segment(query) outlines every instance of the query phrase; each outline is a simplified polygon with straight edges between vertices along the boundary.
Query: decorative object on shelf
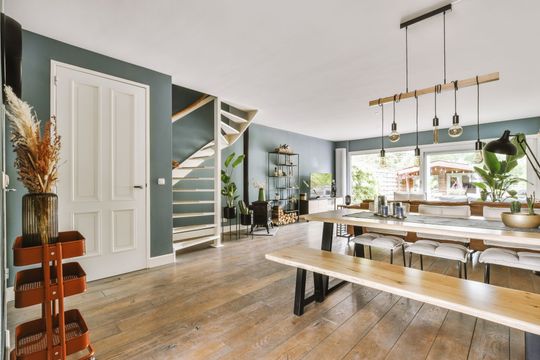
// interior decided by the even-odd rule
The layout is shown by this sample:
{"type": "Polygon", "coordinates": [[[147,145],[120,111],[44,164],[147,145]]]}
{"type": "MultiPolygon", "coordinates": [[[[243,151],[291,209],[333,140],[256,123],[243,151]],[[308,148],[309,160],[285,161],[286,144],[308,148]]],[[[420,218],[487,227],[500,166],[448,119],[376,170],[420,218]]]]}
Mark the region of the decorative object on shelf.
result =
{"type": "Polygon", "coordinates": [[[232,177],[235,168],[241,164],[244,159],[244,155],[243,154],[236,156],[236,152],[232,152],[226,159],[224,163],[224,169],[221,170],[221,179],[223,186],[221,193],[225,198],[226,202],[226,205],[223,210],[224,217],[227,219],[231,219],[236,217],[236,208],[234,203],[239,196],[236,195],[237,191],[237,186],[233,180],[232,182],[232,177]]]}
{"type": "Polygon", "coordinates": [[[293,152],[292,148],[289,145],[285,144],[281,144],[283,145],[279,145],[275,150],[275,152],[282,154],[292,154],[293,152]]]}
{"type": "Polygon", "coordinates": [[[274,170],[274,176],[279,176],[279,173],[277,167],[275,167],[274,170]]]}
{"type": "Polygon", "coordinates": [[[176,160],[172,160],[171,164],[172,166],[172,168],[173,170],[179,167],[180,166],[180,162],[176,160]]]}
{"type": "Polygon", "coordinates": [[[523,133],[511,134],[509,130],[505,130],[503,134],[499,139],[492,141],[485,146],[484,150],[487,152],[503,154],[507,155],[507,160],[510,155],[512,159],[517,158],[526,157],[539,180],[540,178],[540,164],[535,154],[532,150],[527,142],[526,137],[523,133]],[[513,137],[512,141],[509,137],[513,137]]]}
{"type": "Polygon", "coordinates": [[[438,145],[439,141],[439,119],[437,116],[437,96],[441,91],[441,85],[436,85],[434,89],[434,108],[433,129],[433,143],[438,145]]]}
{"type": "Polygon", "coordinates": [[[58,237],[58,218],[57,195],[52,193],[58,178],[58,168],[61,143],[56,127],[56,120],[53,116],[46,122],[42,133],[40,127],[40,122],[32,112],[30,105],[18,98],[9,86],[5,86],[5,91],[7,103],[6,114],[10,122],[11,134],[10,139],[12,143],[16,157],[14,165],[17,170],[19,179],[30,193],[23,197],[23,206],[22,217],[24,246],[33,246],[57,242],[58,237]]]}
{"type": "Polygon", "coordinates": [[[416,115],[416,130],[415,134],[416,136],[416,146],[414,151],[415,157],[415,166],[420,166],[421,164],[421,156],[419,146],[419,138],[418,119],[419,115],[418,114],[418,97],[415,90],[416,115]]]}
{"type": "Polygon", "coordinates": [[[381,147],[379,161],[379,166],[382,168],[386,167],[386,161],[384,145],[384,105],[380,105],[381,111],[381,147]]]}
{"type": "MultiPolygon", "coordinates": [[[[459,122],[459,116],[457,113],[457,99],[458,81],[456,80],[457,81],[453,81],[454,87],[454,104],[455,112],[452,118],[452,126],[448,129],[448,133],[450,137],[457,137],[461,136],[463,132],[463,128],[461,126],[459,122]]],[[[478,78],[477,76],[476,79],[478,78]]]]}
{"type": "MultiPolygon", "coordinates": [[[[447,82],[446,71],[446,13],[452,10],[452,4],[448,4],[417,16],[409,20],[400,23],[400,28],[405,30],[405,93],[398,94],[368,101],[370,106],[379,106],[385,103],[396,102],[396,96],[400,100],[407,99],[433,93],[436,93],[435,97],[443,91],[447,91],[454,90],[454,97],[457,98],[457,89],[499,80],[499,73],[497,72],[456,81],[451,82],[447,82]],[[440,14],[444,15],[443,16],[443,84],[432,86],[426,88],[409,91],[409,74],[408,70],[409,66],[408,55],[408,27],[412,25],[440,14]]],[[[453,117],[453,123],[448,132],[451,137],[455,137],[459,136],[463,133],[463,129],[460,125],[456,105],[456,110],[453,117]]],[[[438,143],[439,121],[436,115],[433,120],[433,139],[434,143],[438,143]]],[[[391,137],[396,138],[394,131],[394,127],[392,127],[391,137]]]]}
{"type": "Polygon", "coordinates": [[[254,188],[258,190],[258,201],[266,201],[265,185],[263,182],[255,181],[254,179],[253,183],[252,183],[254,188]]]}
{"type": "Polygon", "coordinates": [[[351,204],[351,197],[350,195],[346,195],[345,198],[345,205],[347,205],[347,206],[351,204]]]}
{"type": "Polygon", "coordinates": [[[484,144],[480,139],[480,114],[479,110],[480,100],[479,98],[480,94],[480,85],[478,81],[478,77],[476,77],[477,89],[477,140],[475,143],[475,151],[473,159],[474,164],[475,163],[482,163],[483,159],[483,151],[482,151],[484,144]]]}
{"type": "MultiPolygon", "coordinates": [[[[490,143],[483,149],[483,157],[484,163],[483,167],[474,166],[474,170],[479,174],[483,181],[472,183],[482,191],[481,196],[489,197],[492,202],[500,202],[510,198],[516,198],[517,192],[510,187],[520,182],[528,180],[516,177],[510,173],[518,164],[518,160],[526,155],[521,149],[513,155],[506,155],[505,160],[499,160],[495,154],[489,150],[490,143]]],[[[526,136],[522,134],[518,134],[510,143],[509,139],[507,145],[515,146],[513,142],[517,143],[526,136]]]]}
{"type": "Polygon", "coordinates": [[[536,228],[540,226],[540,215],[535,214],[534,210],[535,198],[534,194],[527,197],[527,201],[528,213],[521,213],[521,201],[511,201],[510,212],[505,212],[501,214],[501,218],[503,223],[507,226],[515,228],[536,228]]]}
{"type": "MultiPolygon", "coordinates": [[[[397,130],[397,124],[395,120],[395,113],[396,99],[397,95],[394,95],[393,106],[393,121],[391,125],[391,132],[389,136],[389,140],[394,143],[399,141],[400,139],[400,135],[398,131],[397,130]]],[[[399,102],[399,98],[397,101],[399,102]]]]}

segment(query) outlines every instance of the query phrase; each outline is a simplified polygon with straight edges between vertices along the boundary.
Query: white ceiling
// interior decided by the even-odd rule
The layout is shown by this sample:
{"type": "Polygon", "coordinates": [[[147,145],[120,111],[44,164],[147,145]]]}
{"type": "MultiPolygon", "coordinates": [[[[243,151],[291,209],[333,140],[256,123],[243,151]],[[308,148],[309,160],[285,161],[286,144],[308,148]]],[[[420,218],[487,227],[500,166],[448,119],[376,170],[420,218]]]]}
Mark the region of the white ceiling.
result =
{"type": "MultiPolygon", "coordinates": [[[[259,109],[257,123],[331,140],[341,140],[372,137],[380,135],[380,114],[368,106],[368,100],[405,91],[404,30],[399,29],[399,22],[444,3],[436,0],[342,0],[338,1],[288,0],[261,1],[247,0],[195,1],[179,0],[5,0],[5,12],[22,23],[24,28],[59,40],[171,75],[174,83],[218,96],[230,101],[259,109]]],[[[448,81],[500,70],[501,81],[481,86],[481,122],[491,122],[540,115],[540,27],[538,23],[540,0],[463,0],[454,4],[454,10],[447,15],[448,81]]],[[[438,16],[412,26],[409,30],[410,89],[426,87],[442,82],[442,17],[438,16]]],[[[474,87],[458,91],[458,109],[463,125],[476,122],[475,91],[474,87]]],[[[414,100],[398,103],[396,119],[401,132],[414,132],[414,100]]],[[[430,129],[433,114],[433,96],[420,97],[420,130],[430,129]]],[[[453,94],[445,93],[438,108],[442,126],[449,126],[453,109],[453,94]]],[[[387,110],[386,128],[389,133],[391,106],[387,110]]]]}

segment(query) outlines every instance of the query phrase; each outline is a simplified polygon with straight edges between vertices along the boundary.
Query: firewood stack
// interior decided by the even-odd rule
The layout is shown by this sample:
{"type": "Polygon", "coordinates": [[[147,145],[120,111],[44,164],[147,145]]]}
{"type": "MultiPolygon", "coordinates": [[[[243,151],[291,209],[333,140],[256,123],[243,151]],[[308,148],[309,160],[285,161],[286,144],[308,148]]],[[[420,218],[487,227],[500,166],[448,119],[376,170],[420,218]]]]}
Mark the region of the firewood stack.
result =
{"type": "Polygon", "coordinates": [[[298,218],[298,216],[296,212],[285,213],[283,209],[279,206],[274,206],[272,209],[272,220],[273,224],[278,226],[283,225],[285,225],[297,222],[298,218]]]}

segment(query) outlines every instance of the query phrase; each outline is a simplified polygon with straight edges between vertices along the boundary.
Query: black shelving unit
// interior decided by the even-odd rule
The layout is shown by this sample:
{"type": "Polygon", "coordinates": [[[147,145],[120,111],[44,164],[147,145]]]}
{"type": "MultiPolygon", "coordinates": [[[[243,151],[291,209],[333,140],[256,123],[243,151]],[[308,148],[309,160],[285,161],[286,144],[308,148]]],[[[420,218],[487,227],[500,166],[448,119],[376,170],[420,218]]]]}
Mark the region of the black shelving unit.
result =
{"type": "Polygon", "coordinates": [[[268,153],[267,193],[267,198],[272,206],[280,205],[285,213],[295,212],[299,213],[300,174],[299,176],[299,154],[293,153],[282,153],[274,151],[268,153]]]}

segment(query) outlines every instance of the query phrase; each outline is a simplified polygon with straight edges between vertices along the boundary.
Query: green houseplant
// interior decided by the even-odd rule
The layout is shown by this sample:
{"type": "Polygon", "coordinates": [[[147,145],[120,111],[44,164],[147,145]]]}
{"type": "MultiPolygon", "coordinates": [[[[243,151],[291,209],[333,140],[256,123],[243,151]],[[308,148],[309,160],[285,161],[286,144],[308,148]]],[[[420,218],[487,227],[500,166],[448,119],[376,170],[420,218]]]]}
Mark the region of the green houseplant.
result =
{"type": "Polygon", "coordinates": [[[240,219],[241,225],[243,225],[248,226],[252,224],[252,220],[251,218],[252,212],[247,206],[243,200],[239,200],[238,203],[238,207],[240,211],[240,219]]]}
{"type": "Polygon", "coordinates": [[[494,153],[483,150],[484,162],[483,167],[474,167],[477,174],[482,178],[482,182],[476,182],[473,184],[481,190],[481,197],[484,201],[488,199],[494,202],[499,202],[504,201],[510,198],[516,198],[517,192],[511,188],[513,185],[526,180],[515,176],[510,173],[518,164],[518,160],[526,155],[518,144],[518,139],[524,137],[524,134],[517,134],[512,140],[518,150],[516,155],[506,155],[505,160],[500,160],[494,153]]]}
{"type": "Polygon", "coordinates": [[[226,219],[231,219],[236,217],[236,208],[234,203],[239,196],[237,194],[237,186],[233,180],[232,181],[232,176],[234,172],[234,169],[240,165],[244,159],[244,155],[243,154],[236,156],[236,152],[232,152],[225,160],[224,165],[224,169],[221,170],[221,180],[223,184],[221,194],[225,197],[226,205],[223,210],[223,214],[226,219]]]}

